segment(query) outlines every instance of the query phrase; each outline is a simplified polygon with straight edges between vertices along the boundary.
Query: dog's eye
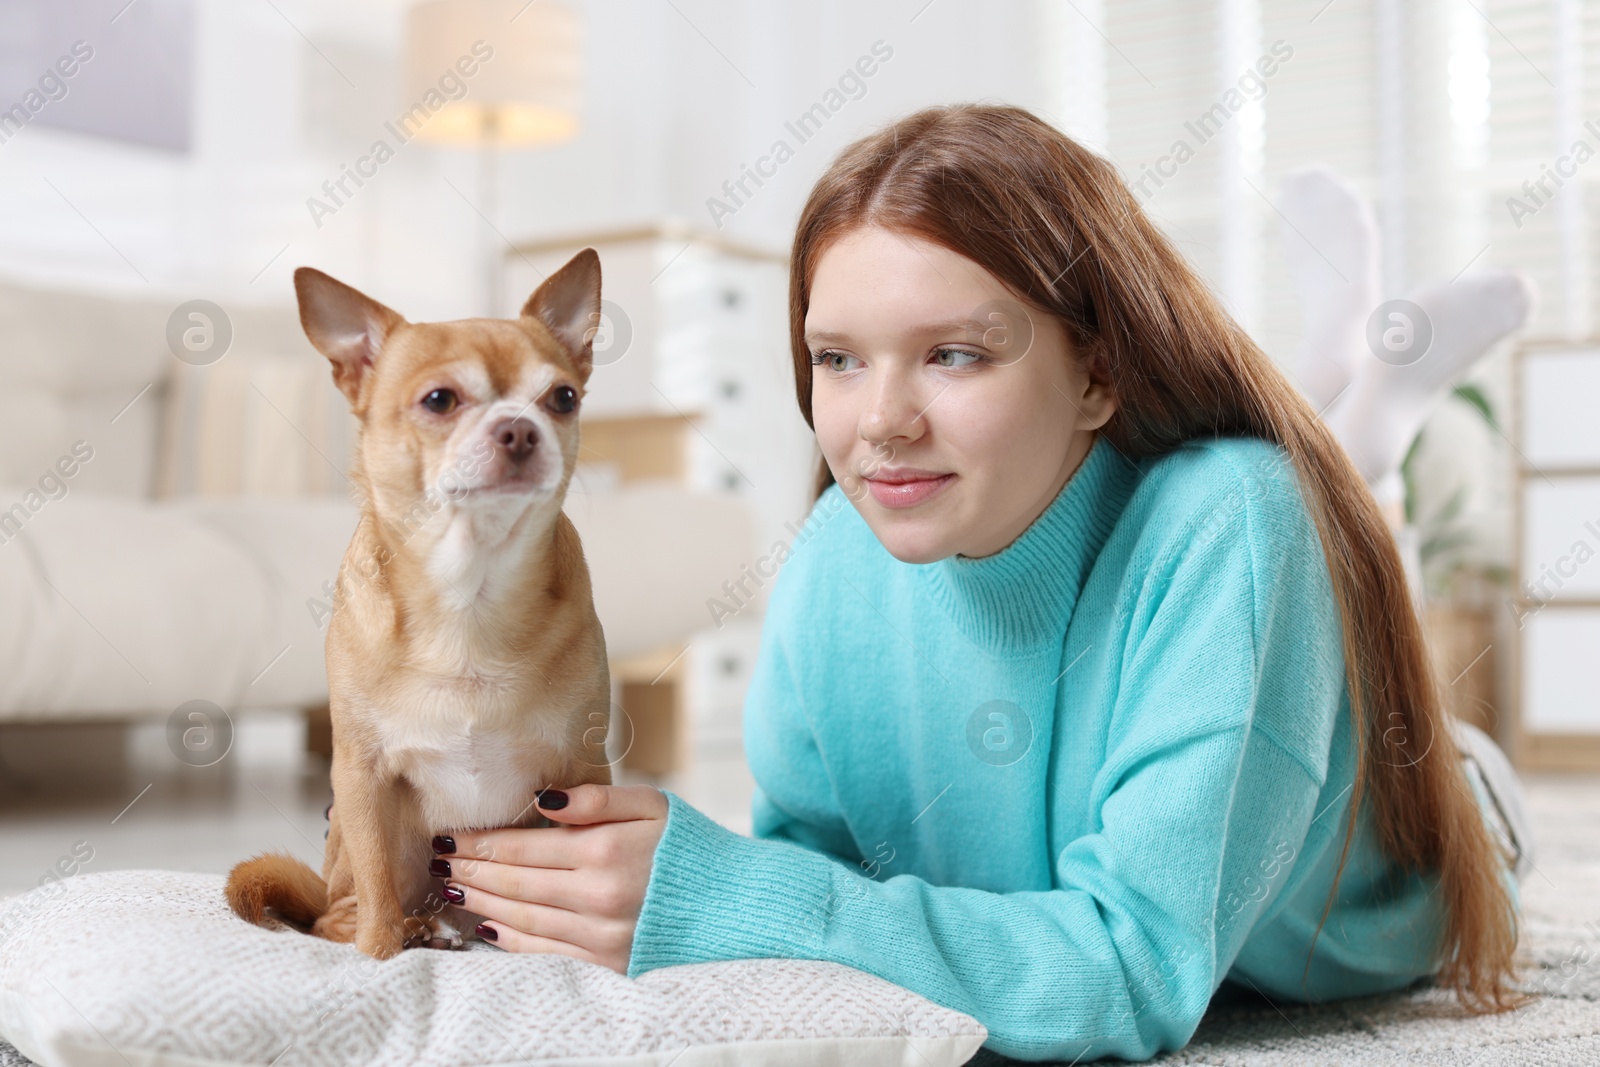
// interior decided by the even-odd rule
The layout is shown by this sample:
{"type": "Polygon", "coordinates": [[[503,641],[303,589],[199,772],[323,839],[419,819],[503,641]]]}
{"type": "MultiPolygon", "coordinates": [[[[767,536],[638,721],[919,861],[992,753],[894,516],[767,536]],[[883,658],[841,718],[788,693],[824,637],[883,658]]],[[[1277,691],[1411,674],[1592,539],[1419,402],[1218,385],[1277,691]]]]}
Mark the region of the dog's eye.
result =
{"type": "Polygon", "coordinates": [[[576,407],[578,398],[575,389],[570,386],[562,385],[553,390],[550,397],[549,405],[554,412],[561,413],[570,413],[576,407]]]}
{"type": "Polygon", "coordinates": [[[434,389],[421,400],[423,406],[432,412],[439,414],[445,414],[452,410],[458,403],[458,398],[455,392],[448,389],[434,389]]]}

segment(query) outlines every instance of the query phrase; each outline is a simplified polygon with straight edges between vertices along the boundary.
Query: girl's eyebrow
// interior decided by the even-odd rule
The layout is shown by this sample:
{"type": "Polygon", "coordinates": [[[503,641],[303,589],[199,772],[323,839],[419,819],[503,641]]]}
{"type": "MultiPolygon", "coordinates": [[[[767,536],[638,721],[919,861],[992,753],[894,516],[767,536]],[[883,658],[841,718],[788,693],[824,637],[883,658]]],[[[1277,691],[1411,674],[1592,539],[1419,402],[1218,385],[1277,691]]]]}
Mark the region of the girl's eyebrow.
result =
{"type": "MultiPolygon", "coordinates": [[[[981,336],[995,324],[984,323],[972,318],[963,318],[924,324],[906,331],[909,335],[918,337],[929,336],[938,336],[960,333],[981,336]]],[[[808,342],[840,343],[850,341],[850,335],[844,332],[819,330],[806,333],[803,338],[808,342]]]]}

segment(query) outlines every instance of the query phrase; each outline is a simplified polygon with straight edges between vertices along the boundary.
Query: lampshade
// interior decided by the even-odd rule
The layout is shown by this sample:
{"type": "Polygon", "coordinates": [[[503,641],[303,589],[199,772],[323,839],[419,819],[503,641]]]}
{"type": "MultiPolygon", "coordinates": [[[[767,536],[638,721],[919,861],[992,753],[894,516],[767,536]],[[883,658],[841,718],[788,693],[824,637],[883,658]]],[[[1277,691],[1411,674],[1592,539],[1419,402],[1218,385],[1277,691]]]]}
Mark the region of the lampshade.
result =
{"type": "Polygon", "coordinates": [[[488,141],[511,148],[568,140],[577,134],[582,70],[582,28],[579,13],[557,0],[429,0],[415,5],[407,15],[407,101],[413,115],[420,104],[427,117],[414,123],[415,135],[430,141],[475,145],[488,141]]]}

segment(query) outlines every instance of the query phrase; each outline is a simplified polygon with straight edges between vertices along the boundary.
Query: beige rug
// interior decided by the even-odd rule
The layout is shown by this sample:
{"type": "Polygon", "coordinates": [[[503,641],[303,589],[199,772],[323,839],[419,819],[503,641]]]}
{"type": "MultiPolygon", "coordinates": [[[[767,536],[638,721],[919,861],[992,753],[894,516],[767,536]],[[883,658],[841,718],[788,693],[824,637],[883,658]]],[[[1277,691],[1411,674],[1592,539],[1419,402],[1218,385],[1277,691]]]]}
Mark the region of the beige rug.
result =
{"type": "MultiPolygon", "coordinates": [[[[1304,1065],[1392,1065],[1410,1067],[1494,1067],[1498,1065],[1600,1065],[1600,776],[1535,776],[1528,781],[1528,805],[1538,833],[1537,869],[1524,884],[1524,987],[1543,995],[1533,1005],[1506,1015],[1473,1017],[1462,1012],[1449,996],[1431,988],[1310,1008],[1250,999],[1218,999],[1188,1047],[1151,1062],[1166,1065],[1215,1065],[1219,1067],[1286,1067],[1304,1065]]],[[[0,1041],[0,1067],[28,1067],[29,1061],[0,1041]]],[[[980,1052],[969,1064],[980,1067],[1018,1062],[980,1052]]]]}

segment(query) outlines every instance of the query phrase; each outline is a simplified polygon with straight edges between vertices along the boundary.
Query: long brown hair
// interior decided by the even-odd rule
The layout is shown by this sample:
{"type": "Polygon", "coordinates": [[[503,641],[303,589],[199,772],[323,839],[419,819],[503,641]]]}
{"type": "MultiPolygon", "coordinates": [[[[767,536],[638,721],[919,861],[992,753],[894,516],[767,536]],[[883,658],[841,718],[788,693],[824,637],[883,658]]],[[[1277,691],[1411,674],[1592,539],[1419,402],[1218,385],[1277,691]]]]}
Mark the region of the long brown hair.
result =
{"type": "MultiPolygon", "coordinates": [[[[1435,982],[1450,989],[1473,1012],[1506,1010],[1523,999],[1511,986],[1518,918],[1501,876],[1505,865],[1472,797],[1452,740],[1442,689],[1431,663],[1396,545],[1372,494],[1316,412],[1234,320],[1139,206],[1111,165],[1024,109],[1002,106],[961,105],[923,109],[849,146],[819,180],[801,213],[790,262],[790,329],[798,403],[811,426],[811,359],[803,336],[811,282],[818,259],[833,240],[863,225],[875,225],[935,242],[980,264],[1034,309],[1062,321],[1079,357],[1110,382],[1118,409],[1100,432],[1129,458],[1160,455],[1195,437],[1251,436],[1279,444],[1291,459],[1319,532],[1340,614],[1357,770],[1338,873],[1342,875],[1364,796],[1371,805],[1382,849],[1402,869],[1437,872],[1446,917],[1435,982]]],[[[834,480],[823,461],[814,488],[819,496],[834,480]]],[[[1322,917],[1326,919],[1337,891],[1337,874],[1322,917]]]]}

